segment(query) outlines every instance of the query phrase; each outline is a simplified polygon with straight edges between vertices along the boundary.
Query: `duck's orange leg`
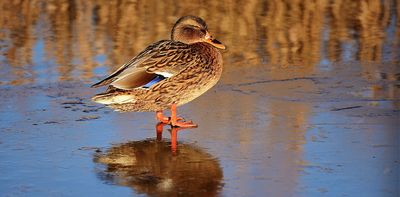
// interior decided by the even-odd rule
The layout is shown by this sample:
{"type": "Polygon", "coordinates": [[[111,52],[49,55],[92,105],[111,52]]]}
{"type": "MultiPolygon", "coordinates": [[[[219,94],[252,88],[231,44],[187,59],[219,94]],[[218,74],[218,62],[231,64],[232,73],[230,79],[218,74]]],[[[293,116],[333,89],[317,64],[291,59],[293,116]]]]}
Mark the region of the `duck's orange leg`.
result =
{"type": "Polygon", "coordinates": [[[177,133],[179,129],[176,127],[172,127],[171,130],[171,150],[173,154],[176,154],[177,150],[177,133]]]}
{"type": "Polygon", "coordinates": [[[184,120],[182,123],[183,118],[177,117],[177,108],[176,104],[172,104],[171,107],[171,117],[168,117],[164,116],[162,111],[157,111],[156,114],[156,119],[165,124],[169,124],[174,127],[191,128],[196,127],[198,126],[191,121],[185,122],[184,120]]]}
{"type": "MultiPolygon", "coordinates": [[[[171,123],[171,117],[168,117],[163,115],[163,111],[157,111],[156,114],[156,118],[159,122],[160,120],[160,123],[169,124],[171,123]]],[[[177,117],[177,121],[183,120],[183,118],[177,117]]]]}
{"type": "MultiPolygon", "coordinates": [[[[177,146],[178,142],[177,141],[178,135],[178,131],[185,129],[189,129],[191,128],[176,127],[171,127],[170,133],[171,135],[171,150],[173,154],[176,154],[177,152],[177,146]]],[[[192,128],[194,127],[190,127],[192,128]]]]}
{"type": "Polygon", "coordinates": [[[164,116],[162,111],[157,111],[156,114],[156,119],[162,123],[166,124],[170,124],[170,117],[168,117],[164,116]]]}
{"type": "Polygon", "coordinates": [[[191,121],[185,122],[186,121],[181,122],[178,120],[183,120],[183,118],[178,118],[177,115],[177,108],[176,104],[172,104],[171,107],[171,120],[170,125],[174,127],[189,128],[197,127],[198,126],[191,121]]]}
{"type": "Polygon", "coordinates": [[[161,141],[162,139],[162,137],[163,127],[167,124],[160,122],[156,124],[156,131],[157,141],[161,141]]]}

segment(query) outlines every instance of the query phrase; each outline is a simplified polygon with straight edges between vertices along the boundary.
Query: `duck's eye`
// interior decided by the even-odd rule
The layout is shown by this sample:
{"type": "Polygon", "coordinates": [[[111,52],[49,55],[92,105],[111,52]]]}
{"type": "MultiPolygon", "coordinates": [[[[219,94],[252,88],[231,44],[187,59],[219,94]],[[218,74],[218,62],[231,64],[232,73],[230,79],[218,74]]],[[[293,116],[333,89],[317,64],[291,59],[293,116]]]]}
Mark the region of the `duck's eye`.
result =
{"type": "Polygon", "coordinates": [[[183,31],[183,33],[189,36],[192,36],[194,33],[194,29],[190,28],[184,28],[183,31]]]}
{"type": "Polygon", "coordinates": [[[205,35],[206,35],[206,30],[202,29],[201,28],[201,32],[205,35]]]}

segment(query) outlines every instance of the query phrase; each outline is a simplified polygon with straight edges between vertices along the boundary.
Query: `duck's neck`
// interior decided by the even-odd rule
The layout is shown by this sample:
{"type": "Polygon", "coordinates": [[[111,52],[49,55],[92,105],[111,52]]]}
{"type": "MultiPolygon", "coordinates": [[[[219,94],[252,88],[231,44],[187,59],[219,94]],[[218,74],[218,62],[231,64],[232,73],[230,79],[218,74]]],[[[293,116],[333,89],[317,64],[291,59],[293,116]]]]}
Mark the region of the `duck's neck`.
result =
{"type": "Polygon", "coordinates": [[[192,47],[200,51],[202,51],[202,54],[207,54],[207,55],[212,57],[213,58],[221,59],[222,61],[222,57],[220,51],[215,47],[208,43],[204,42],[197,42],[199,43],[194,43],[190,45],[194,46],[192,47]]]}
{"type": "Polygon", "coordinates": [[[198,42],[200,43],[196,43],[192,44],[193,48],[199,52],[198,54],[202,56],[208,63],[208,64],[203,65],[205,66],[209,69],[213,70],[213,72],[217,72],[213,75],[217,78],[219,78],[222,72],[223,66],[223,60],[222,55],[218,49],[211,45],[207,43],[203,42],[198,42]]]}

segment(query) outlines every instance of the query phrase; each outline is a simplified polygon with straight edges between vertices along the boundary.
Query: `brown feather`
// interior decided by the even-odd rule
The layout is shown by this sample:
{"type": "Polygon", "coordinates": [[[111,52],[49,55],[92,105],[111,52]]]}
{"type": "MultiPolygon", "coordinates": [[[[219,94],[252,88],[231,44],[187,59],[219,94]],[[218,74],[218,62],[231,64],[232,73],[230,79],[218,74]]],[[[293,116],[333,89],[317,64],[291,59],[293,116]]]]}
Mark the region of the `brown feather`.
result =
{"type": "Polygon", "coordinates": [[[156,74],[152,73],[148,73],[145,69],[138,69],[133,72],[126,75],[122,78],[118,79],[111,83],[111,85],[117,88],[127,90],[135,88],[140,87],[148,83],[156,77],[156,74]]]}

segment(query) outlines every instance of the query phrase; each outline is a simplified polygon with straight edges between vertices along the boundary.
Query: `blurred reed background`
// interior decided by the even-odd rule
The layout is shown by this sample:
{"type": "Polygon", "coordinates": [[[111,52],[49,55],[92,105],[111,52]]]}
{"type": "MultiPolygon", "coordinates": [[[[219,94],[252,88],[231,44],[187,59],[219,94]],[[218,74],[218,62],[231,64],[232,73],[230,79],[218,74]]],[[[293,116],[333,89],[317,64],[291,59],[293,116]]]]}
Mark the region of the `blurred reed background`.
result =
{"type": "Polygon", "coordinates": [[[397,1],[359,0],[337,0],[333,1],[323,0],[258,0],[236,1],[229,0],[215,1],[160,1],[152,0],[148,1],[134,0],[129,1],[87,0],[2,0],[0,4],[0,62],[2,69],[0,83],[15,85],[35,82],[40,77],[55,76],[59,80],[79,80],[89,81],[103,76],[141,51],[149,44],[161,39],[169,39],[171,27],[180,16],[189,14],[203,17],[208,24],[211,33],[230,48],[224,52],[226,70],[236,66],[270,65],[289,66],[302,66],[303,73],[310,73],[317,65],[335,62],[398,62],[400,51],[400,23],[398,19],[400,12],[400,5],[397,1]]]}

